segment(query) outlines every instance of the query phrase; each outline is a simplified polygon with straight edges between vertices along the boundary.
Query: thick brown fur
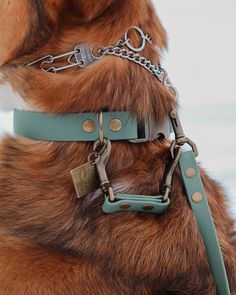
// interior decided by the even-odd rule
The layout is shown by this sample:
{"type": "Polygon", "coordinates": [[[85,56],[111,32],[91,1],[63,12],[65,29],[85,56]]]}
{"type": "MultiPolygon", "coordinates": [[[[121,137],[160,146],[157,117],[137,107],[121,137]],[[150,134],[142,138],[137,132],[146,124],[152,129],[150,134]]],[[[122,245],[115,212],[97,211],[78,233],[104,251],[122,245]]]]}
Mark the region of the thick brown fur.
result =
{"type": "MultiPolygon", "coordinates": [[[[194,294],[215,295],[216,291],[207,260],[206,254],[192,212],[187,203],[179,171],[175,173],[170,209],[162,216],[137,213],[123,213],[104,215],[101,209],[103,198],[102,194],[92,194],[81,200],[76,199],[70,174],[70,170],[84,163],[91,150],[91,143],[55,143],[35,141],[11,136],[3,138],[0,148],[0,295],[103,294],[141,294],[194,294]]],[[[166,45],[165,32],[159,21],[149,0],[2,0],[0,10],[0,61],[3,82],[7,82],[25,98],[29,109],[57,113],[80,112],[97,112],[101,110],[131,111],[141,119],[153,115],[161,122],[175,105],[175,101],[167,90],[145,70],[128,61],[113,57],[107,57],[85,69],[73,69],[56,75],[42,72],[38,67],[21,67],[22,64],[48,54],[59,54],[70,50],[78,43],[89,43],[95,46],[111,44],[120,39],[129,26],[138,25],[153,38],[153,45],[148,45],[143,54],[156,63],[160,61],[155,48],[160,52],[166,45]]],[[[144,144],[112,143],[112,153],[107,170],[116,192],[143,194],[158,194],[165,166],[169,158],[169,143],[163,140],[144,144]]],[[[224,256],[232,294],[236,294],[236,249],[234,225],[227,212],[227,205],[221,188],[202,171],[202,175],[224,256]]]]}

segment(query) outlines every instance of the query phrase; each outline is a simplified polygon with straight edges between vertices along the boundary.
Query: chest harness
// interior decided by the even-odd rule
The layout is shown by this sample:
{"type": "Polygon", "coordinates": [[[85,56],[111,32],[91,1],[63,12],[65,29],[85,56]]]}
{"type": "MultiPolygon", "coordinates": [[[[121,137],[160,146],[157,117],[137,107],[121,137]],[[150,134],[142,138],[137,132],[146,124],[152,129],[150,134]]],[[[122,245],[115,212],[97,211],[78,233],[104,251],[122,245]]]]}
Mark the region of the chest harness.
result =
{"type": "MultiPolygon", "coordinates": [[[[169,197],[171,192],[173,174],[177,166],[179,166],[188,201],[196,220],[208,257],[210,267],[216,286],[218,295],[230,295],[229,285],[222,254],[216,231],[196,160],[198,153],[196,145],[184,134],[178,114],[175,110],[171,111],[167,120],[162,124],[157,124],[150,118],[143,123],[139,122],[137,118],[129,112],[117,112],[52,115],[51,114],[14,110],[14,131],[16,135],[38,140],[72,142],[94,142],[93,151],[89,156],[87,163],[71,171],[78,197],[83,197],[100,187],[104,195],[103,211],[108,214],[123,211],[146,212],[160,215],[166,211],[170,203],[169,197]],[[175,138],[170,147],[171,159],[171,164],[164,178],[160,196],[131,195],[127,194],[115,194],[106,172],[106,167],[111,151],[111,141],[120,141],[124,140],[136,143],[152,141],[162,136],[169,139],[171,130],[174,130],[175,138]],[[186,146],[191,148],[186,150],[186,146]]],[[[167,89],[172,91],[177,99],[177,91],[168,81],[167,72],[159,65],[154,65],[148,60],[139,54],[145,47],[147,43],[153,44],[151,38],[138,27],[130,27],[126,32],[125,37],[112,46],[92,48],[86,44],[78,44],[73,51],[56,56],[48,55],[23,66],[29,66],[40,64],[40,69],[45,72],[56,73],[74,67],[86,68],[91,64],[107,56],[115,56],[132,61],[146,69],[160,81],[167,89]],[[131,43],[129,37],[133,30],[140,38],[140,47],[134,47],[131,43]],[[53,64],[66,58],[68,63],[58,66],[53,64]]]]}

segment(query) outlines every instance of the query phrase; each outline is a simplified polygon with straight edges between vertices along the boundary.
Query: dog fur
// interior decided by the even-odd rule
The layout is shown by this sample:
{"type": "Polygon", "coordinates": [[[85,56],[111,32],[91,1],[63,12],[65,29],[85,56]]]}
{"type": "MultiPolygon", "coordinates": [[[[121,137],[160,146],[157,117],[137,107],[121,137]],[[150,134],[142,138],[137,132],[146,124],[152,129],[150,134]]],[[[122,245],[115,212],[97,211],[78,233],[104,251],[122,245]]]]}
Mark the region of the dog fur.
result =
{"type": "MultiPolygon", "coordinates": [[[[0,149],[0,295],[47,295],[128,294],[160,294],[193,294],[216,295],[215,286],[210,272],[206,254],[193,214],[186,199],[179,171],[175,174],[170,209],[162,216],[140,213],[119,213],[108,215],[102,213],[103,195],[98,191],[78,201],[69,171],[85,163],[93,145],[89,143],[42,142],[13,136],[2,138],[0,149]]],[[[177,104],[170,93],[148,72],[129,61],[109,56],[84,69],[73,69],[55,75],[40,71],[38,66],[26,67],[20,65],[48,54],[59,54],[69,51],[78,43],[88,43],[94,46],[109,45],[120,39],[129,26],[138,25],[153,38],[153,46],[148,45],[143,54],[154,63],[160,62],[161,50],[166,47],[166,34],[149,0],[2,0],[0,10],[0,63],[3,83],[8,83],[23,98],[28,109],[56,113],[114,111],[131,111],[142,120],[152,114],[160,123],[177,104]]],[[[112,152],[107,171],[116,192],[147,194],[158,194],[165,166],[169,159],[169,143],[163,139],[149,143],[137,144],[118,142],[112,144],[112,152]]],[[[222,248],[232,294],[236,294],[236,237],[234,224],[227,211],[226,199],[220,186],[212,180],[201,170],[202,177],[222,248]]]]}

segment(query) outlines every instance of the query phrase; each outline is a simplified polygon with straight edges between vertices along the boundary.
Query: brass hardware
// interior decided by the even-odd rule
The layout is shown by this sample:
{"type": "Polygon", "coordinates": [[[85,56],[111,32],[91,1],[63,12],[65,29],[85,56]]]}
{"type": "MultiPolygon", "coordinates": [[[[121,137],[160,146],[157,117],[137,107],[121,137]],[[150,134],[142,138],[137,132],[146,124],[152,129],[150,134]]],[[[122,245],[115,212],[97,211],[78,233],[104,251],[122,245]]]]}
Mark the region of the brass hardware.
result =
{"type": "Polygon", "coordinates": [[[109,124],[109,127],[113,132],[117,132],[121,130],[122,126],[122,124],[121,120],[117,119],[112,119],[109,124]]]}
{"type": "Polygon", "coordinates": [[[130,204],[126,203],[122,203],[120,206],[121,209],[128,209],[132,206],[130,204]]]}
{"type": "Polygon", "coordinates": [[[148,211],[150,211],[154,209],[154,207],[150,205],[144,205],[143,208],[143,210],[148,211]]]}
{"type": "Polygon", "coordinates": [[[71,173],[73,180],[76,192],[77,192],[77,198],[81,198],[93,192],[99,188],[99,184],[98,183],[96,174],[95,167],[92,163],[93,162],[89,162],[71,171],[71,173]]]}
{"type": "Polygon", "coordinates": [[[197,203],[201,203],[203,199],[203,197],[201,193],[197,192],[195,192],[192,196],[192,198],[193,202],[197,203]]]}
{"type": "Polygon", "coordinates": [[[96,124],[93,120],[87,119],[89,120],[85,120],[83,123],[83,130],[88,133],[94,132],[96,129],[96,124]]]}
{"type": "Polygon", "coordinates": [[[185,173],[188,178],[192,178],[195,177],[196,173],[196,172],[194,168],[188,168],[185,172],[185,173]]]}

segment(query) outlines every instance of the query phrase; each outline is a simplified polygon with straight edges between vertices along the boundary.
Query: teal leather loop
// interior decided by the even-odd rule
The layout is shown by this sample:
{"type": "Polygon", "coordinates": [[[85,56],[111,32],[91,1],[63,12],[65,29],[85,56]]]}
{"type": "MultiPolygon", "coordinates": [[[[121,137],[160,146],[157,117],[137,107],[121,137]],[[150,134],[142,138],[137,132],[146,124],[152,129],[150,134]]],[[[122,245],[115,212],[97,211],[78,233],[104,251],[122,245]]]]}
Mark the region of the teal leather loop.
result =
{"type": "MultiPolygon", "coordinates": [[[[81,113],[54,115],[46,113],[30,112],[18,110],[14,109],[14,133],[17,135],[37,140],[50,141],[67,141],[72,142],[79,141],[88,142],[95,141],[99,138],[98,123],[98,113],[81,113]],[[83,130],[83,123],[87,120],[92,120],[96,125],[96,129],[92,132],[87,132],[83,130]]],[[[137,119],[132,116],[130,112],[109,112],[107,113],[103,113],[103,118],[104,136],[111,140],[134,140],[138,138],[138,126],[137,119]],[[109,123],[114,119],[119,119],[122,124],[122,128],[118,131],[112,131],[109,127],[109,123]]]]}
{"type": "Polygon", "coordinates": [[[192,151],[186,151],[188,152],[183,152],[179,162],[179,165],[183,179],[186,192],[187,198],[195,216],[204,244],[206,249],[211,270],[217,289],[218,295],[230,295],[229,285],[226,272],[223,258],[217,235],[208,203],[207,198],[201,179],[199,169],[197,165],[195,157],[192,151]],[[188,175],[187,171],[191,171],[188,169],[195,169],[188,175]]]}
{"type": "Polygon", "coordinates": [[[169,198],[167,201],[163,202],[163,196],[148,196],[119,194],[115,194],[115,201],[111,202],[108,197],[105,197],[105,200],[103,206],[103,212],[108,213],[113,213],[123,211],[145,212],[157,214],[163,214],[166,210],[168,207],[170,203],[170,202],[169,198]]]}

